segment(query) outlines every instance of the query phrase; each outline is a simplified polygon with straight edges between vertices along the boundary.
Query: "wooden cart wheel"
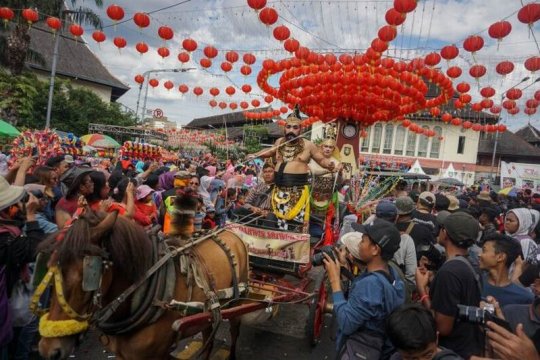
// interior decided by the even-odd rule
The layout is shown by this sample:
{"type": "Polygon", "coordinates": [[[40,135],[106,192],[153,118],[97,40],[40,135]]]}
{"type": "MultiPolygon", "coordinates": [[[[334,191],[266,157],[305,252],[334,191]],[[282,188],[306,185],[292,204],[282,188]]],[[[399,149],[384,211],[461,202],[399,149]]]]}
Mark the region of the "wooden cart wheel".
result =
{"type": "Polygon", "coordinates": [[[327,299],[326,278],[326,272],[323,266],[318,266],[311,271],[317,272],[313,276],[313,285],[310,287],[315,295],[314,297],[310,299],[309,306],[309,314],[306,329],[307,338],[311,346],[315,346],[320,342],[324,321],[324,311],[327,299]]]}

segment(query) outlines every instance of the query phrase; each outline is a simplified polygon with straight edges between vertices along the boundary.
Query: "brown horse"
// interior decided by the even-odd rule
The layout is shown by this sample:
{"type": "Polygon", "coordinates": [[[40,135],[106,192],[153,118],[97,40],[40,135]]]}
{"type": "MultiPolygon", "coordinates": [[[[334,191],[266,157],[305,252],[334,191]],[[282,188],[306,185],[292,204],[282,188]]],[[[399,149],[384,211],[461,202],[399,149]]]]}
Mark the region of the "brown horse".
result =
{"type": "MultiPolygon", "coordinates": [[[[100,301],[105,307],[116,299],[129,287],[143,277],[151,266],[152,240],[144,230],[126,218],[116,216],[116,213],[106,214],[87,211],[67,231],[62,241],[51,241],[47,244],[53,255],[49,263],[58,269],[60,282],[52,281],[55,285],[47,319],[47,323],[60,325],[65,320],[72,320],[85,314],[91,315],[99,310],[96,304],[96,292],[83,291],[84,264],[83,258],[89,255],[98,256],[106,260],[99,287],[100,301]]],[[[192,328],[179,335],[170,328],[173,322],[182,317],[181,313],[166,309],[156,321],[139,326],[132,331],[122,334],[107,334],[100,337],[101,342],[120,359],[167,359],[172,347],[177,340],[203,332],[203,344],[209,339],[212,332],[211,323],[192,328]]],[[[191,249],[198,254],[215,290],[231,288],[234,282],[234,270],[237,282],[247,283],[248,275],[247,250],[240,238],[228,231],[222,231],[216,235],[230,250],[236,260],[232,266],[231,258],[217,242],[212,239],[204,240],[191,249]]],[[[42,337],[39,346],[39,352],[45,359],[65,359],[71,354],[79,337],[79,333],[59,337],[42,337]]],[[[175,263],[176,281],[174,287],[173,298],[178,301],[207,302],[208,297],[199,286],[189,286],[186,276],[180,273],[179,266],[175,263]]],[[[180,238],[192,234],[193,211],[180,211],[174,222],[178,227],[177,234],[180,238]]],[[[118,308],[108,321],[121,322],[131,315],[130,296],[118,308]]],[[[236,341],[239,332],[240,320],[231,320],[231,358],[234,358],[236,341]]],[[[211,341],[200,357],[208,358],[211,352],[211,341]]],[[[101,326],[97,323],[98,331],[101,326]]]]}

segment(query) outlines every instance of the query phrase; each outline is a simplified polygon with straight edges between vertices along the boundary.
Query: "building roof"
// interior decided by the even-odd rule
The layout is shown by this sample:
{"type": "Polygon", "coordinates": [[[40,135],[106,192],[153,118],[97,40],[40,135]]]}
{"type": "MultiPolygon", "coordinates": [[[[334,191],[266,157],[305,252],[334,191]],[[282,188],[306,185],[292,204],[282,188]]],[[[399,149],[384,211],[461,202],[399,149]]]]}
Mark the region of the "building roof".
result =
{"type": "MultiPolygon", "coordinates": [[[[267,125],[268,133],[268,137],[271,138],[278,138],[284,136],[283,132],[283,128],[276,123],[272,122],[268,122],[270,123],[264,123],[267,125]]],[[[228,128],[227,135],[229,139],[235,139],[242,138],[244,135],[244,128],[242,127],[231,127],[233,128],[228,128]]]]}
{"type": "MultiPolygon", "coordinates": [[[[215,128],[220,128],[225,127],[225,123],[229,127],[235,127],[242,126],[246,123],[246,119],[244,115],[244,111],[238,111],[236,112],[232,112],[200,118],[193,119],[191,122],[184,126],[184,128],[206,129],[215,128]]],[[[261,112],[268,111],[270,107],[266,107],[262,108],[250,110],[248,111],[252,112],[261,112]]]]}
{"type": "MultiPolygon", "coordinates": [[[[93,52],[88,47],[82,39],[76,39],[67,33],[60,36],[59,45],[59,54],[57,62],[57,74],[94,83],[111,87],[112,91],[111,100],[114,101],[127,92],[130,88],[112,75],[93,52]]],[[[55,35],[42,25],[35,24],[30,30],[31,41],[30,48],[43,56],[45,60],[45,65],[39,64],[35,62],[26,62],[30,68],[47,72],[51,72],[51,67],[53,55],[55,39],[55,35]]]]}
{"type": "MultiPolygon", "coordinates": [[[[540,158],[540,149],[530,144],[518,135],[513,133],[510,131],[506,131],[499,134],[499,137],[497,145],[496,154],[499,156],[534,157],[540,158]]],[[[493,153],[495,138],[494,136],[488,136],[488,137],[479,141],[478,154],[491,154],[493,153]]]]}
{"type": "Polygon", "coordinates": [[[515,134],[523,139],[529,143],[533,143],[540,142],[540,130],[539,130],[530,124],[529,124],[518,130],[515,134]]]}

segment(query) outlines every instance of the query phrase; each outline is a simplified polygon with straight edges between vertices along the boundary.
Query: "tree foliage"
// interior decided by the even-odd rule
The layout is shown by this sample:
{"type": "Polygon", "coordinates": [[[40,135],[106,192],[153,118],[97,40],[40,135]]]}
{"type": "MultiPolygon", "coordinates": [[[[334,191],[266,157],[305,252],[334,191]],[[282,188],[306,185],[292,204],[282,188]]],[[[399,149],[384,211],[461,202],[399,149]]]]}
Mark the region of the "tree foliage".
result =
{"type": "MultiPolygon", "coordinates": [[[[97,123],[124,126],[134,126],[137,118],[121,111],[119,104],[104,102],[101,98],[91,91],[81,87],[76,87],[68,80],[57,79],[54,94],[51,121],[51,127],[80,135],[88,133],[88,123],[97,123]]],[[[49,84],[48,82],[41,81],[33,74],[27,73],[17,76],[10,75],[4,72],[0,72],[0,117],[18,127],[35,128],[42,129],[45,124],[49,84]]]]}
{"type": "Polygon", "coordinates": [[[250,154],[260,151],[262,149],[261,140],[267,138],[268,134],[268,129],[266,125],[244,125],[244,146],[247,153],[250,154]]]}

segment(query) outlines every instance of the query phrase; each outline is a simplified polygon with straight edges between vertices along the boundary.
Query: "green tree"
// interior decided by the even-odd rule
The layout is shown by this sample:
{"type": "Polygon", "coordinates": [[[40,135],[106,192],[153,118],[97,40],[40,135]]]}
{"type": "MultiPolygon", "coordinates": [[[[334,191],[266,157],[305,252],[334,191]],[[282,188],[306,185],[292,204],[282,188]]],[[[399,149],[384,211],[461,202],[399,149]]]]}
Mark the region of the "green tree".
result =
{"type": "MultiPolygon", "coordinates": [[[[14,23],[6,27],[0,27],[0,64],[9,69],[12,74],[19,75],[23,72],[26,60],[31,59],[43,62],[43,56],[35,52],[30,49],[30,41],[29,26],[21,15],[22,10],[26,8],[38,8],[40,17],[38,22],[44,22],[47,16],[55,16],[61,18],[65,27],[66,21],[89,25],[99,28],[103,26],[98,15],[94,13],[91,9],[83,6],[78,6],[79,0],[70,0],[71,5],[71,9],[66,9],[66,2],[63,0],[7,0],[2,2],[2,6],[10,7],[15,13],[14,23]]],[[[93,0],[97,7],[103,7],[103,0],[93,0]]]]}
{"type": "MultiPolygon", "coordinates": [[[[94,93],[87,89],[73,86],[69,80],[58,80],[55,85],[52,113],[51,127],[80,135],[87,134],[89,122],[123,126],[136,126],[136,119],[133,115],[122,112],[118,103],[106,103],[94,93]]],[[[34,74],[27,73],[17,76],[10,75],[5,72],[0,72],[0,117],[16,126],[42,129],[45,123],[49,82],[40,81],[34,74]]]]}
{"type": "Polygon", "coordinates": [[[268,137],[268,129],[266,125],[249,125],[245,124],[244,127],[244,146],[247,153],[250,154],[257,152],[262,149],[261,142],[262,139],[268,137]]]}

